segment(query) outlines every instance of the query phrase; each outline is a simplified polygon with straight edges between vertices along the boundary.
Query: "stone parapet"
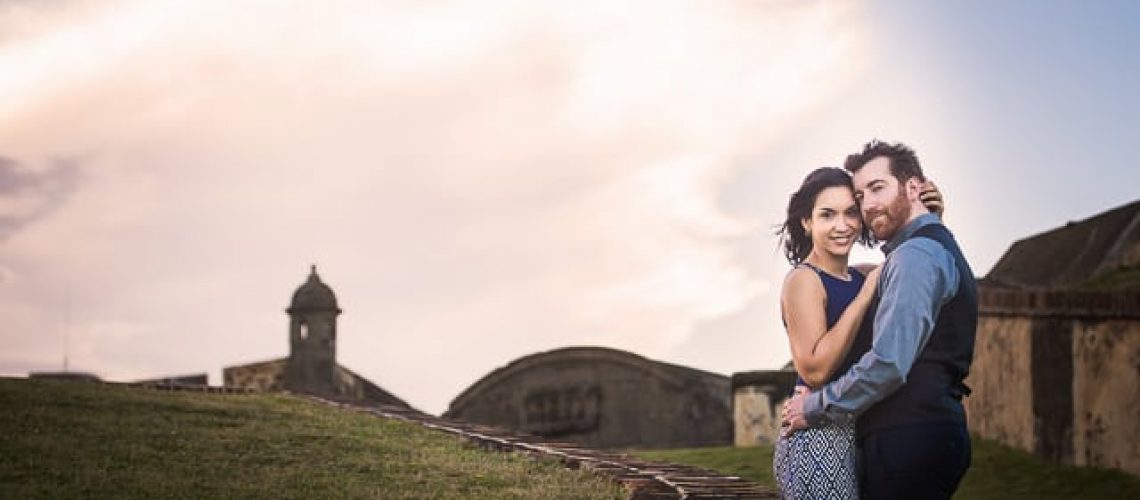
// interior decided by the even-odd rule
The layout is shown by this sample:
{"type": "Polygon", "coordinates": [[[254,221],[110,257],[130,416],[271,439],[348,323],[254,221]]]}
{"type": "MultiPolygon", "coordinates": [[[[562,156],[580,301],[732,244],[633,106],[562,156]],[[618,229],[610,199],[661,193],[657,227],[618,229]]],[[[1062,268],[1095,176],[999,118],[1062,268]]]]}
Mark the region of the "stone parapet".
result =
{"type": "Polygon", "coordinates": [[[984,315],[1001,316],[1056,317],[1091,319],[1140,319],[1140,291],[1116,291],[1038,290],[1010,289],[982,286],[979,289],[979,312],[984,315]]]}
{"type": "Polygon", "coordinates": [[[268,361],[224,368],[223,373],[224,386],[246,388],[259,391],[280,391],[285,389],[284,375],[288,357],[268,361]]]}
{"type": "Polygon", "coordinates": [[[152,385],[177,385],[204,386],[208,385],[208,375],[205,373],[198,373],[189,375],[169,376],[157,378],[141,380],[136,381],[137,384],[152,385]]]}

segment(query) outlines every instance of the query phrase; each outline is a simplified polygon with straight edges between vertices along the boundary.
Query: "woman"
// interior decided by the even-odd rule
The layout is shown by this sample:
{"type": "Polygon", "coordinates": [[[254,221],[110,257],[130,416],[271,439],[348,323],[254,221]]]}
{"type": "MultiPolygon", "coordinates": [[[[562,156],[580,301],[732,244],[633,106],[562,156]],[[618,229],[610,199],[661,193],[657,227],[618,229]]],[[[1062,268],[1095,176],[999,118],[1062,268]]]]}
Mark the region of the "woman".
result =
{"type": "MultiPolygon", "coordinates": [[[[820,387],[845,373],[870,347],[872,318],[863,318],[874,298],[880,269],[872,265],[848,266],[848,256],[856,240],[870,247],[875,243],[869,230],[862,222],[850,175],[838,168],[820,168],[808,175],[790,200],[785,221],[778,230],[785,254],[793,268],[786,277],[781,294],[781,308],[790,343],[794,366],[799,376],[796,391],[820,387]],[[858,335],[860,348],[851,349],[858,335]]],[[[805,429],[778,441],[773,462],[777,483],[784,498],[858,498],[857,469],[854,423],[805,429]]],[[[931,182],[922,196],[927,208],[941,214],[943,200],[931,182]]]]}

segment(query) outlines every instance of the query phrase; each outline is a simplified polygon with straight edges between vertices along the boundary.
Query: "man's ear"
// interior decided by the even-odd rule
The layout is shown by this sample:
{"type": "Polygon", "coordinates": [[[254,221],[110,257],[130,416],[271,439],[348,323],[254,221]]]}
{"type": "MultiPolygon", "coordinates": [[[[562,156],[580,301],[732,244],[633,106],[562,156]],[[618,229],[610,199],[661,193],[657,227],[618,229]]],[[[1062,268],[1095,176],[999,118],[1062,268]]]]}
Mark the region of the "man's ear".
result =
{"type": "Polygon", "coordinates": [[[908,179],[905,184],[908,200],[912,202],[920,202],[920,194],[922,190],[924,182],[916,176],[915,176],[908,179]]]}

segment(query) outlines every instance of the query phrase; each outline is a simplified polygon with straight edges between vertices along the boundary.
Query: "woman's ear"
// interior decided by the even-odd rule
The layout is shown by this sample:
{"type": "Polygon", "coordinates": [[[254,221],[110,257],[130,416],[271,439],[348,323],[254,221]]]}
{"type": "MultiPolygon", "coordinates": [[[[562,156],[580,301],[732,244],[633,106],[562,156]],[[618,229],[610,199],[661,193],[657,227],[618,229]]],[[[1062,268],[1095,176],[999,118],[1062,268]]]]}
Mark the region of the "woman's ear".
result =
{"type": "Polygon", "coordinates": [[[809,218],[803,218],[805,219],[801,219],[801,225],[806,233],[809,237],[811,234],[811,219],[809,218]]]}

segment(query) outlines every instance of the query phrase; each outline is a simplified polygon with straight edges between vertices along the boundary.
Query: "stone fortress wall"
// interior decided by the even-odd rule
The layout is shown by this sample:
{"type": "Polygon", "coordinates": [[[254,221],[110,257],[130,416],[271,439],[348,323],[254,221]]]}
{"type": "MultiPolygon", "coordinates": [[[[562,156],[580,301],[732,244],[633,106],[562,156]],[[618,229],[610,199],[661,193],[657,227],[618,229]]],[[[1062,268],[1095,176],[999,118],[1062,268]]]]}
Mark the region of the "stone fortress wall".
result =
{"type": "Polygon", "coordinates": [[[284,390],[284,373],[288,358],[282,358],[274,360],[237,366],[223,368],[223,384],[227,387],[238,387],[261,391],[279,391],[284,390]]]}
{"type": "Polygon", "coordinates": [[[967,382],[975,391],[965,402],[972,432],[1065,464],[1116,468],[1140,475],[1140,302],[1140,200],[1101,213],[1015,242],[979,284],[979,322],[974,364],[967,382]]]}
{"type": "Polygon", "coordinates": [[[687,447],[729,445],[732,438],[732,424],[729,377],[652,360],[624,351],[598,347],[570,347],[523,357],[493,371],[470,387],[453,400],[443,417],[494,426],[596,447],[687,447]]]}
{"type": "Polygon", "coordinates": [[[965,400],[970,429],[975,434],[1067,464],[1116,468],[1140,475],[1140,314],[1140,291],[1027,291],[982,288],[980,300],[980,315],[974,364],[967,383],[975,393],[965,400]]]}

